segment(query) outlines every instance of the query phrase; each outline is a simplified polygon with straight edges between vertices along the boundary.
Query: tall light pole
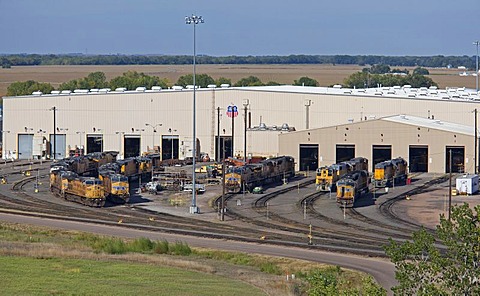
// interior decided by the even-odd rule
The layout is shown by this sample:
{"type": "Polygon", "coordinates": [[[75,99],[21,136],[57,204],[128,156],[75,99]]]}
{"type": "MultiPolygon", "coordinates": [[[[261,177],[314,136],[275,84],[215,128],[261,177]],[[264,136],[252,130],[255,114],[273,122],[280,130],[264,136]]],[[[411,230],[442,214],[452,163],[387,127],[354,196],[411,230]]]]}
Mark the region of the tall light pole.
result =
{"type": "Polygon", "coordinates": [[[199,212],[199,210],[196,204],[196,181],[195,176],[196,154],[196,25],[204,22],[202,16],[197,16],[193,15],[189,17],[185,17],[185,21],[187,25],[193,24],[193,147],[192,151],[193,155],[193,161],[192,166],[193,164],[192,175],[192,203],[190,207],[190,213],[195,214],[199,212]]]}
{"type": "Polygon", "coordinates": [[[244,159],[245,165],[247,162],[247,113],[249,104],[249,100],[247,99],[243,101],[244,111],[244,159]]]}
{"type": "Polygon", "coordinates": [[[153,128],[152,129],[152,151],[154,151],[154,140],[155,134],[157,131],[156,127],[162,126],[162,124],[160,123],[155,124],[153,125],[154,124],[145,123],[145,126],[153,128]]]}
{"type": "Polygon", "coordinates": [[[479,47],[480,41],[476,40],[478,41],[473,42],[473,45],[476,45],[476,90],[478,93],[479,89],[479,78],[478,80],[479,70],[478,68],[479,64],[478,60],[479,54],[479,47]]]}
{"type": "Polygon", "coordinates": [[[173,132],[177,132],[177,130],[175,129],[169,128],[168,130],[171,135],[170,139],[171,141],[171,154],[172,164],[173,166],[174,152],[174,143],[173,132]]]}

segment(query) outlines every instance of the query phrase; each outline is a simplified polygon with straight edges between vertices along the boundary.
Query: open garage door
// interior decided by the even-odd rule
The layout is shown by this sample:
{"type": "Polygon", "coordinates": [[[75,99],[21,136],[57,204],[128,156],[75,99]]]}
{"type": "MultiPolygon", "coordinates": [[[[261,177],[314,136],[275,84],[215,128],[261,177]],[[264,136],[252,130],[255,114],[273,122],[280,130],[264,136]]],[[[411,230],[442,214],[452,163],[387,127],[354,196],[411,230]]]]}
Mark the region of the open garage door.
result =
{"type": "Polygon", "coordinates": [[[299,149],[300,149],[299,153],[300,157],[299,167],[301,171],[315,171],[318,167],[318,166],[319,144],[300,144],[299,149]]]}
{"type": "Polygon", "coordinates": [[[179,148],[179,136],[177,135],[165,135],[163,136],[162,137],[162,160],[173,159],[178,159],[179,157],[179,152],[178,154],[179,148]]]}
{"type": "Polygon", "coordinates": [[[339,163],[341,162],[350,160],[355,157],[355,145],[348,145],[343,144],[339,145],[336,145],[336,159],[335,163],[339,163]]]}
{"type": "Polygon", "coordinates": [[[428,172],[428,146],[424,145],[410,145],[409,148],[409,172],[428,172]]]}
{"type": "Polygon", "coordinates": [[[225,158],[232,157],[231,150],[232,140],[231,136],[220,136],[220,140],[216,135],[215,140],[216,145],[215,149],[215,153],[217,161],[220,161],[225,155],[225,158]]]}
{"type": "Polygon", "coordinates": [[[373,145],[372,148],[372,169],[374,170],[376,164],[384,161],[391,160],[392,158],[392,149],[391,145],[373,145]]]}
{"type": "Polygon", "coordinates": [[[124,146],[125,158],[132,157],[140,156],[141,155],[140,146],[140,136],[136,135],[125,135],[124,140],[124,146]]]}
{"type": "Polygon", "coordinates": [[[87,135],[87,140],[86,145],[87,151],[85,152],[89,153],[98,152],[102,152],[103,150],[103,135],[93,134],[89,134],[91,135],[87,135]]]}
{"type": "Polygon", "coordinates": [[[450,173],[450,167],[451,167],[451,171],[453,173],[462,173],[466,170],[464,170],[465,162],[465,148],[462,146],[447,146],[445,156],[446,154],[446,164],[445,171],[446,173],[450,173]],[[452,160],[451,165],[451,166],[450,165],[450,159],[452,160]],[[451,152],[451,156],[450,158],[450,154],[451,152]]]}

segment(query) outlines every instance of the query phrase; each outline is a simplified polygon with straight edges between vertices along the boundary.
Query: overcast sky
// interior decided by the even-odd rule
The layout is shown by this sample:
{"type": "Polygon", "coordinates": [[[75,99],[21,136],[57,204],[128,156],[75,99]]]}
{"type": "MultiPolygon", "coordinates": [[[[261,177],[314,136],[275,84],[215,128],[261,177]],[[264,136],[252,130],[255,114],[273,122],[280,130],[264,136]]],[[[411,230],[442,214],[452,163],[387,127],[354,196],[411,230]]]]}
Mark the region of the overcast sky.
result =
{"type": "Polygon", "coordinates": [[[474,56],[476,51],[473,41],[480,39],[480,0],[337,0],[333,1],[319,0],[290,1],[274,0],[38,0],[0,0],[0,53],[26,53],[151,54],[191,54],[193,50],[193,25],[185,25],[185,16],[194,14],[203,16],[205,23],[196,26],[196,36],[197,54],[217,56],[238,55],[284,55],[297,54],[330,55],[342,54],[353,55],[461,55],[474,56]]]}

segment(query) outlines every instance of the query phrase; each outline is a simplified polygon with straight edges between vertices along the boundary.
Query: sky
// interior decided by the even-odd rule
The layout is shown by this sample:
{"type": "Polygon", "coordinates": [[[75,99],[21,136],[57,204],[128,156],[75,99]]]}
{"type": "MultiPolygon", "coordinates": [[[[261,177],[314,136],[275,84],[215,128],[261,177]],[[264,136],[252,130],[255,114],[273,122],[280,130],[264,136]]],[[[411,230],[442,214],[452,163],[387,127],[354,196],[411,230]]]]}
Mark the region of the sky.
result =
{"type": "Polygon", "coordinates": [[[240,0],[236,1],[222,0],[0,0],[0,53],[9,54],[26,53],[49,54],[81,53],[86,54],[146,54],[189,55],[193,54],[193,25],[185,24],[185,16],[197,15],[202,16],[205,22],[195,26],[196,54],[215,56],[254,56],[304,54],[309,55],[376,55],[399,56],[464,55],[473,56],[477,53],[473,42],[480,39],[480,0],[337,0],[333,1],[319,0],[240,0]]]}

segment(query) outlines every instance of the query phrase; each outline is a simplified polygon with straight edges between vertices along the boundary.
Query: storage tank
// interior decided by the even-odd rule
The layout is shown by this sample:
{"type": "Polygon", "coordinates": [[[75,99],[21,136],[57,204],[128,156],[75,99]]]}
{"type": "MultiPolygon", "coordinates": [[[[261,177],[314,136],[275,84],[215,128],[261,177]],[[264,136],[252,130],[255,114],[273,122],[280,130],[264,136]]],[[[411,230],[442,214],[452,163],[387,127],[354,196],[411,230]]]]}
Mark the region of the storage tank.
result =
{"type": "Polygon", "coordinates": [[[479,176],[474,174],[471,175],[467,174],[456,178],[456,189],[459,195],[470,195],[475,194],[478,190],[479,176]]]}

